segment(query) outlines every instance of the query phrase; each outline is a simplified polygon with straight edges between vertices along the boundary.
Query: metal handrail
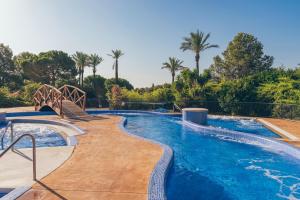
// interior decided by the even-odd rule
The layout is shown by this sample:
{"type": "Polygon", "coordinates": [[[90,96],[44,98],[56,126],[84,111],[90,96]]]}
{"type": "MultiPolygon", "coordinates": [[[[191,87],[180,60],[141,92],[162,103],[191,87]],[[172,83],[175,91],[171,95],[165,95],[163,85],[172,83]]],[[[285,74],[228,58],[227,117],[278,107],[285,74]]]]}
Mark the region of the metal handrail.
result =
{"type": "Polygon", "coordinates": [[[9,121],[7,124],[1,137],[1,149],[4,149],[4,138],[7,131],[10,126],[11,132],[11,142],[13,142],[13,125],[12,121],[9,121]]]}
{"type": "Polygon", "coordinates": [[[176,109],[180,111],[181,113],[182,111],[182,109],[175,103],[173,103],[173,108],[174,112],[176,109]]]}
{"type": "Polygon", "coordinates": [[[31,134],[24,134],[19,137],[11,144],[2,152],[1,151],[0,158],[11,149],[13,148],[15,144],[19,142],[23,137],[30,137],[32,142],[32,154],[33,170],[33,179],[34,181],[37,180],[36,177],[36,142],[34,136],[31,134]]]}

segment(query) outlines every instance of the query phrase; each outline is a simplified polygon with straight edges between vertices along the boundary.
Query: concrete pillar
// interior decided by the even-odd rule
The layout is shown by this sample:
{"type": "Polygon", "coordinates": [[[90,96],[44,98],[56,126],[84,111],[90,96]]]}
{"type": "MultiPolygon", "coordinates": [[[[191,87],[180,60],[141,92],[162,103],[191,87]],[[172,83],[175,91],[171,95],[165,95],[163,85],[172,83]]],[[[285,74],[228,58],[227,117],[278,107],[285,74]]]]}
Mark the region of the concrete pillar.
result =
{"type": "Polygon", "coordinates": [[[182,109],[182,116],[184,121],[189,121],[198,124],[202,125],[206,125],[207,123],[207,121],[208,109],[202,108],[186,108],[182,109]]]}

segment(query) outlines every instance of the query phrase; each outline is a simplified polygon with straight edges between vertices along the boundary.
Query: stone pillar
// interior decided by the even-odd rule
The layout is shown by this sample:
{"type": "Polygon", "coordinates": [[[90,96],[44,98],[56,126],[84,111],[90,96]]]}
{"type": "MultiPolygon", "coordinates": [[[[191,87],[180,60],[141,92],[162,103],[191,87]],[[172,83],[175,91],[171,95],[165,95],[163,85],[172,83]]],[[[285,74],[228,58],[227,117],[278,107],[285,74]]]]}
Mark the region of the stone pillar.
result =
{"type": "Polygon", "coordinates": [[[182,116],[184,121],[187,121],[202,125],[206,125],[207,123],[207,121],[208,109],[202,108],[185,108],[183,109],[182,110],[182,116]]]}

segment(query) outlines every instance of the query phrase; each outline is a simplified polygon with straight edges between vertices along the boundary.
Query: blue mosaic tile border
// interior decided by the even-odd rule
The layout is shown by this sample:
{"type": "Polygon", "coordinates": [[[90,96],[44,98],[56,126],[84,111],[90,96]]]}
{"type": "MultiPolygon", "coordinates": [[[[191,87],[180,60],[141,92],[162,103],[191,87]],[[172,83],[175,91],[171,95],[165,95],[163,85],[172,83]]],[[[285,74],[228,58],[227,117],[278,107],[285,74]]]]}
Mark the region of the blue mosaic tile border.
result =
{"type": "Polygon", "coordinates": [[[129,135],[140,139],[146,141],[160,145],[163,148],[164,152],[161,158],[160,159],[157,163],[153,171],[152,172],[150,180],[148,186],[148,200],[167,200],[165,188],[167,175],[173,161],[173,151],[170,147],[166,145],[153,140],[141,137],[131,133],[126,130],[125,127],[127,123],[127,119],[124,117],[122,117],[122,121],[120,125],[120,127],[125,133],[129,135]]]}

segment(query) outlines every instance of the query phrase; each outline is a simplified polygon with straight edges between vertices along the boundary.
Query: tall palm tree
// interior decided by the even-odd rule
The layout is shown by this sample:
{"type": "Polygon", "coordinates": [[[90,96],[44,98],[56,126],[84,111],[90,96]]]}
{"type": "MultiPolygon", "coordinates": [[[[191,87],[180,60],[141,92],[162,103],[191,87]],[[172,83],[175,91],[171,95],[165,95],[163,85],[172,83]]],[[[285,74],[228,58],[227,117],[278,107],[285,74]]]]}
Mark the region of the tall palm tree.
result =
{"type": "Polygon", "coordinates": [[[89,66],[92,67],[93,73],[93,77],[95,80],[96,70],[96,66],[100,64],[103,60],[103,58],[96,54],[91,54],[89,57],[89,66]]]}
{"type": "Polygon", "coordinates": [[[83,81],[84,69],[88,64],[88,55],[82,52],[76,52],[72,57],[76,64],[77,70],[78,68],[79,76],[79,86],[80,84],[82,88],[83,86],[83,81]]]}
{"type": "Polygon", "coordinates": [[[192,32],[190,33],[190,37],[185,37],[183,38],[184,42],[182,42],[180,49],[184,50],[182,51],[190,50],[196,53],[195,54],[196,68],[199,75],[199,67],[200,53],[205,50],[211,48],[215,48],[219,47],[219,46],[215,44],[211,44],[207,42],[208,38],[210,37],[210,33],[206,34],[197,30],[197,32],[192,32]]]}
{"type": "Polygon", "coordinates": [[[113,65],[113,69],[115,69],[115,80],[117,84],[118,82],[118,59],[123,55],[125,54],[120,50],[116,49],[117,50],[112,50],[112,54],[108,54],[108,56],[111,56],[114,60],[115,58],[115,61],[113,65]]]}
{"type": "Polygon", "coordinates": [[[174,57],[169,57],[169,61],[164,63],[163,64],[162,70],[163,69],[167,69],[171,72],[172,78],[172,83],[174,83],[174,80],[176,72],[177,71],[184,69],[184,67],[182,65],[183,61],[180,60],[174,57]]]}

